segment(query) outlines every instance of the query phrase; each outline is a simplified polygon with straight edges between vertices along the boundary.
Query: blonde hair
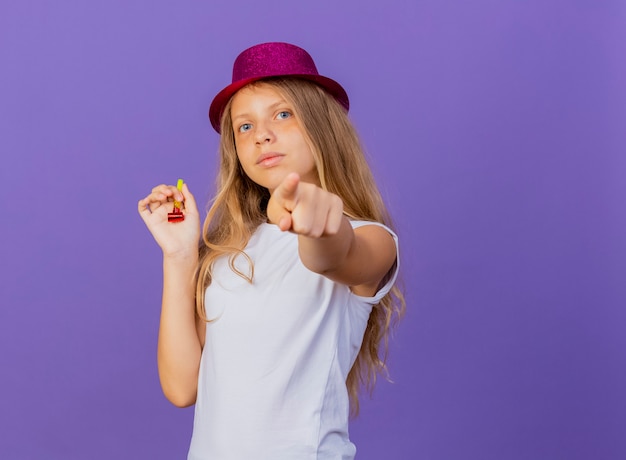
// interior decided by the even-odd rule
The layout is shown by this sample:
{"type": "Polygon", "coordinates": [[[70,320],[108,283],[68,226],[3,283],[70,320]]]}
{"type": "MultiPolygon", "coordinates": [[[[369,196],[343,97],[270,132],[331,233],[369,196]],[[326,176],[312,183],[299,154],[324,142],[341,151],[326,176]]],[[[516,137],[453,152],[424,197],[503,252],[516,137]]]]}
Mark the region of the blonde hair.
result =
{"type": "MultiPolygon", "coordinates": [[[[380,222],[392,228],[392,224],[365,157],[355,130],[344,109],[335,99],[314,83],[299,79],[287,78],[274,78],[255,83],[271,85],[290,103],[312,150],[322,188],[341,197],[346,215],[354,219],[380,222]]],[[[251,283],[254,275],[254,265],[244,250],[250,237],[258,226],[267,220],[265,209],[270,196],[268,190],[258,185],[246,176],[237,158],[229,104],[225,108],[221,123],[221,134],[219,150],[220,164],[217,180],[217,192],[203,226],[196,294],[196,307],[198,316],[208,322],[204,306],[204,291],[211,282],[213,262],[220,256],[228,255],[230,268],[251,283]],[[235,267],[234,260],[239,254],[248,260],[249,273],[243,273],[235,267]]],[[[404,312],[404,300],[399,287],[395,286],[373,309],[370,315],[360,351],[346,381],[352,415],[357,415],[359,407],[358,398],[359,389],[363,387],[371,393],[379,373],[387,377],[386,360],[391,329],[404,312]]],[[[387,274],[381,286],[390,278],[387,274]]]]}

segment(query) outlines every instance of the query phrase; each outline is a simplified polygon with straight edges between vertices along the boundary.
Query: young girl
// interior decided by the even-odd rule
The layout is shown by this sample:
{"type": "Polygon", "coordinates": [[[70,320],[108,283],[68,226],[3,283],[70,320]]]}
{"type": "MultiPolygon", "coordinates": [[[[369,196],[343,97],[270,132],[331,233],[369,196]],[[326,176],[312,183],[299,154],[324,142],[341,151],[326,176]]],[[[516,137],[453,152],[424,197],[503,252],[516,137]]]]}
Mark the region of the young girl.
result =
{"type": "Polygon", "coordinates": [[[319,74],[311,57],[302,49],[286,43],[264,43],[243,51],[234,63],[233,82],[215,97],[208,112],[213,126],[221,135],[218,190],[201,231],[196,201],[185,184],[180,191],[172,185],[159,185],[138,204],[139,212],[163,252],[164,285],[158,345],[158,367],[163,392],[173,404],[183,407],[196,403],[193,434],[188,459],[245,460],[354,459],[355,449],[348,436],[348,416],[358,411],[357,393],[361,385],[371,388],[378,372],[385,370],[384,357],[391,323],[403,310],[402,296],[394,285],[398,268],[397,238],[390,229],[386,211],[347,115],[349,100],[341,85],[319,74]],[[184,221],[168,222],[167,213],[172,211],[174,201],[184,202],[184,221]]]}

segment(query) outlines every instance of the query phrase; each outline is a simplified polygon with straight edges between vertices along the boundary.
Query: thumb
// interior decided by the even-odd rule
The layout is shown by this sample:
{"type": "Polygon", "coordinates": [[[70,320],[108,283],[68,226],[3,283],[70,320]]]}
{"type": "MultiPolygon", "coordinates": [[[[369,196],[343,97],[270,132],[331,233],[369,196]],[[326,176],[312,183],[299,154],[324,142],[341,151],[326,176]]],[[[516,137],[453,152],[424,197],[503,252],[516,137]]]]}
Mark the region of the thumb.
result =
{"type": "Polygon", "coordinates": [[[187,212],[191,211],[192,212],[197,212],[197,206],[195,198],[188,188],[187,183],[183,183],[183,186],[181,191],[183,195],[184,199],[184,205],[187,212]]]}

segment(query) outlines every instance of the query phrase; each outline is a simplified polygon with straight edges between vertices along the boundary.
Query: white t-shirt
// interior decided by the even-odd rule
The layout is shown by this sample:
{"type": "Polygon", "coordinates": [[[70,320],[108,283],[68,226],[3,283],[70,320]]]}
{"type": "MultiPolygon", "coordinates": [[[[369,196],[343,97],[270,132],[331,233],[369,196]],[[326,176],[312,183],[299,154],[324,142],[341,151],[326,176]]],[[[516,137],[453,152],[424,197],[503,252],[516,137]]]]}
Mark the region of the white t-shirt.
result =
{"type": "MultiPolygon", "coordinates": [[[[371,309],[389,291],[395,280],[397,269],[387,284],[373,298],[354,295],[348,287],[308,270],[299,259],[296,234],[281,231],[276,225],[262,224],[252,236],[245,250],[255,266],[252,284],[233,272],[224,256],[215,262],[212,284],[207,288],[205,301],[207,317],[215,320],[207,323],[205,344],[201,360],[193,431],[188,460],[353,460],[356,450],[348,435],[349,401],[345,381],[359,351],[371,309]]],[[[250,273],[247,261],[240,255],[234,265],[245,273],[250,273]]],[[[360,221],[352,223],[353,227],[381,224],[360,221]]]]}

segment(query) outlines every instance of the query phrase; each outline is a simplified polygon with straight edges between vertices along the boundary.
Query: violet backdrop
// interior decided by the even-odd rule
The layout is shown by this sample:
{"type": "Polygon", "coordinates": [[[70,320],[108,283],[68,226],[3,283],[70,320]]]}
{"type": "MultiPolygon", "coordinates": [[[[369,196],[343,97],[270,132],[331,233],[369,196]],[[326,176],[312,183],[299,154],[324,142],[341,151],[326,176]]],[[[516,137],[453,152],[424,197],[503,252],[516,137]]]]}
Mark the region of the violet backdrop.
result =
{"type": "Polygon", "coordinates": [[[372,1],[366,0],[299,2],[282,0],[263,2],[110,0],[106,2],[9,0],[0,3],[0,182],[3,187],[0,259],[0,459],[185,459],[192,426],[192,409],[174,409],[160,393],[155,356],[161,282],[160,252],[137,214],[136,203],[155,184],[184,178],[204,205],[212,191],[217,140],[206,115],[212,96],[229,82],[232,62],[240,50],[263,41],[288,41],[304,47],[315,57],[320,72],[341,82],[352,100],[351,115],[368,150],[373,170],[398,224],[408,311],[391,345],[390,368],[394,383],[380,381],[371,401],[364,396],[361,417],[350,426],[360,459],[626,459],[626,220],[623,200],[626,195],[626,3],[622,1],[372,1]]]}

